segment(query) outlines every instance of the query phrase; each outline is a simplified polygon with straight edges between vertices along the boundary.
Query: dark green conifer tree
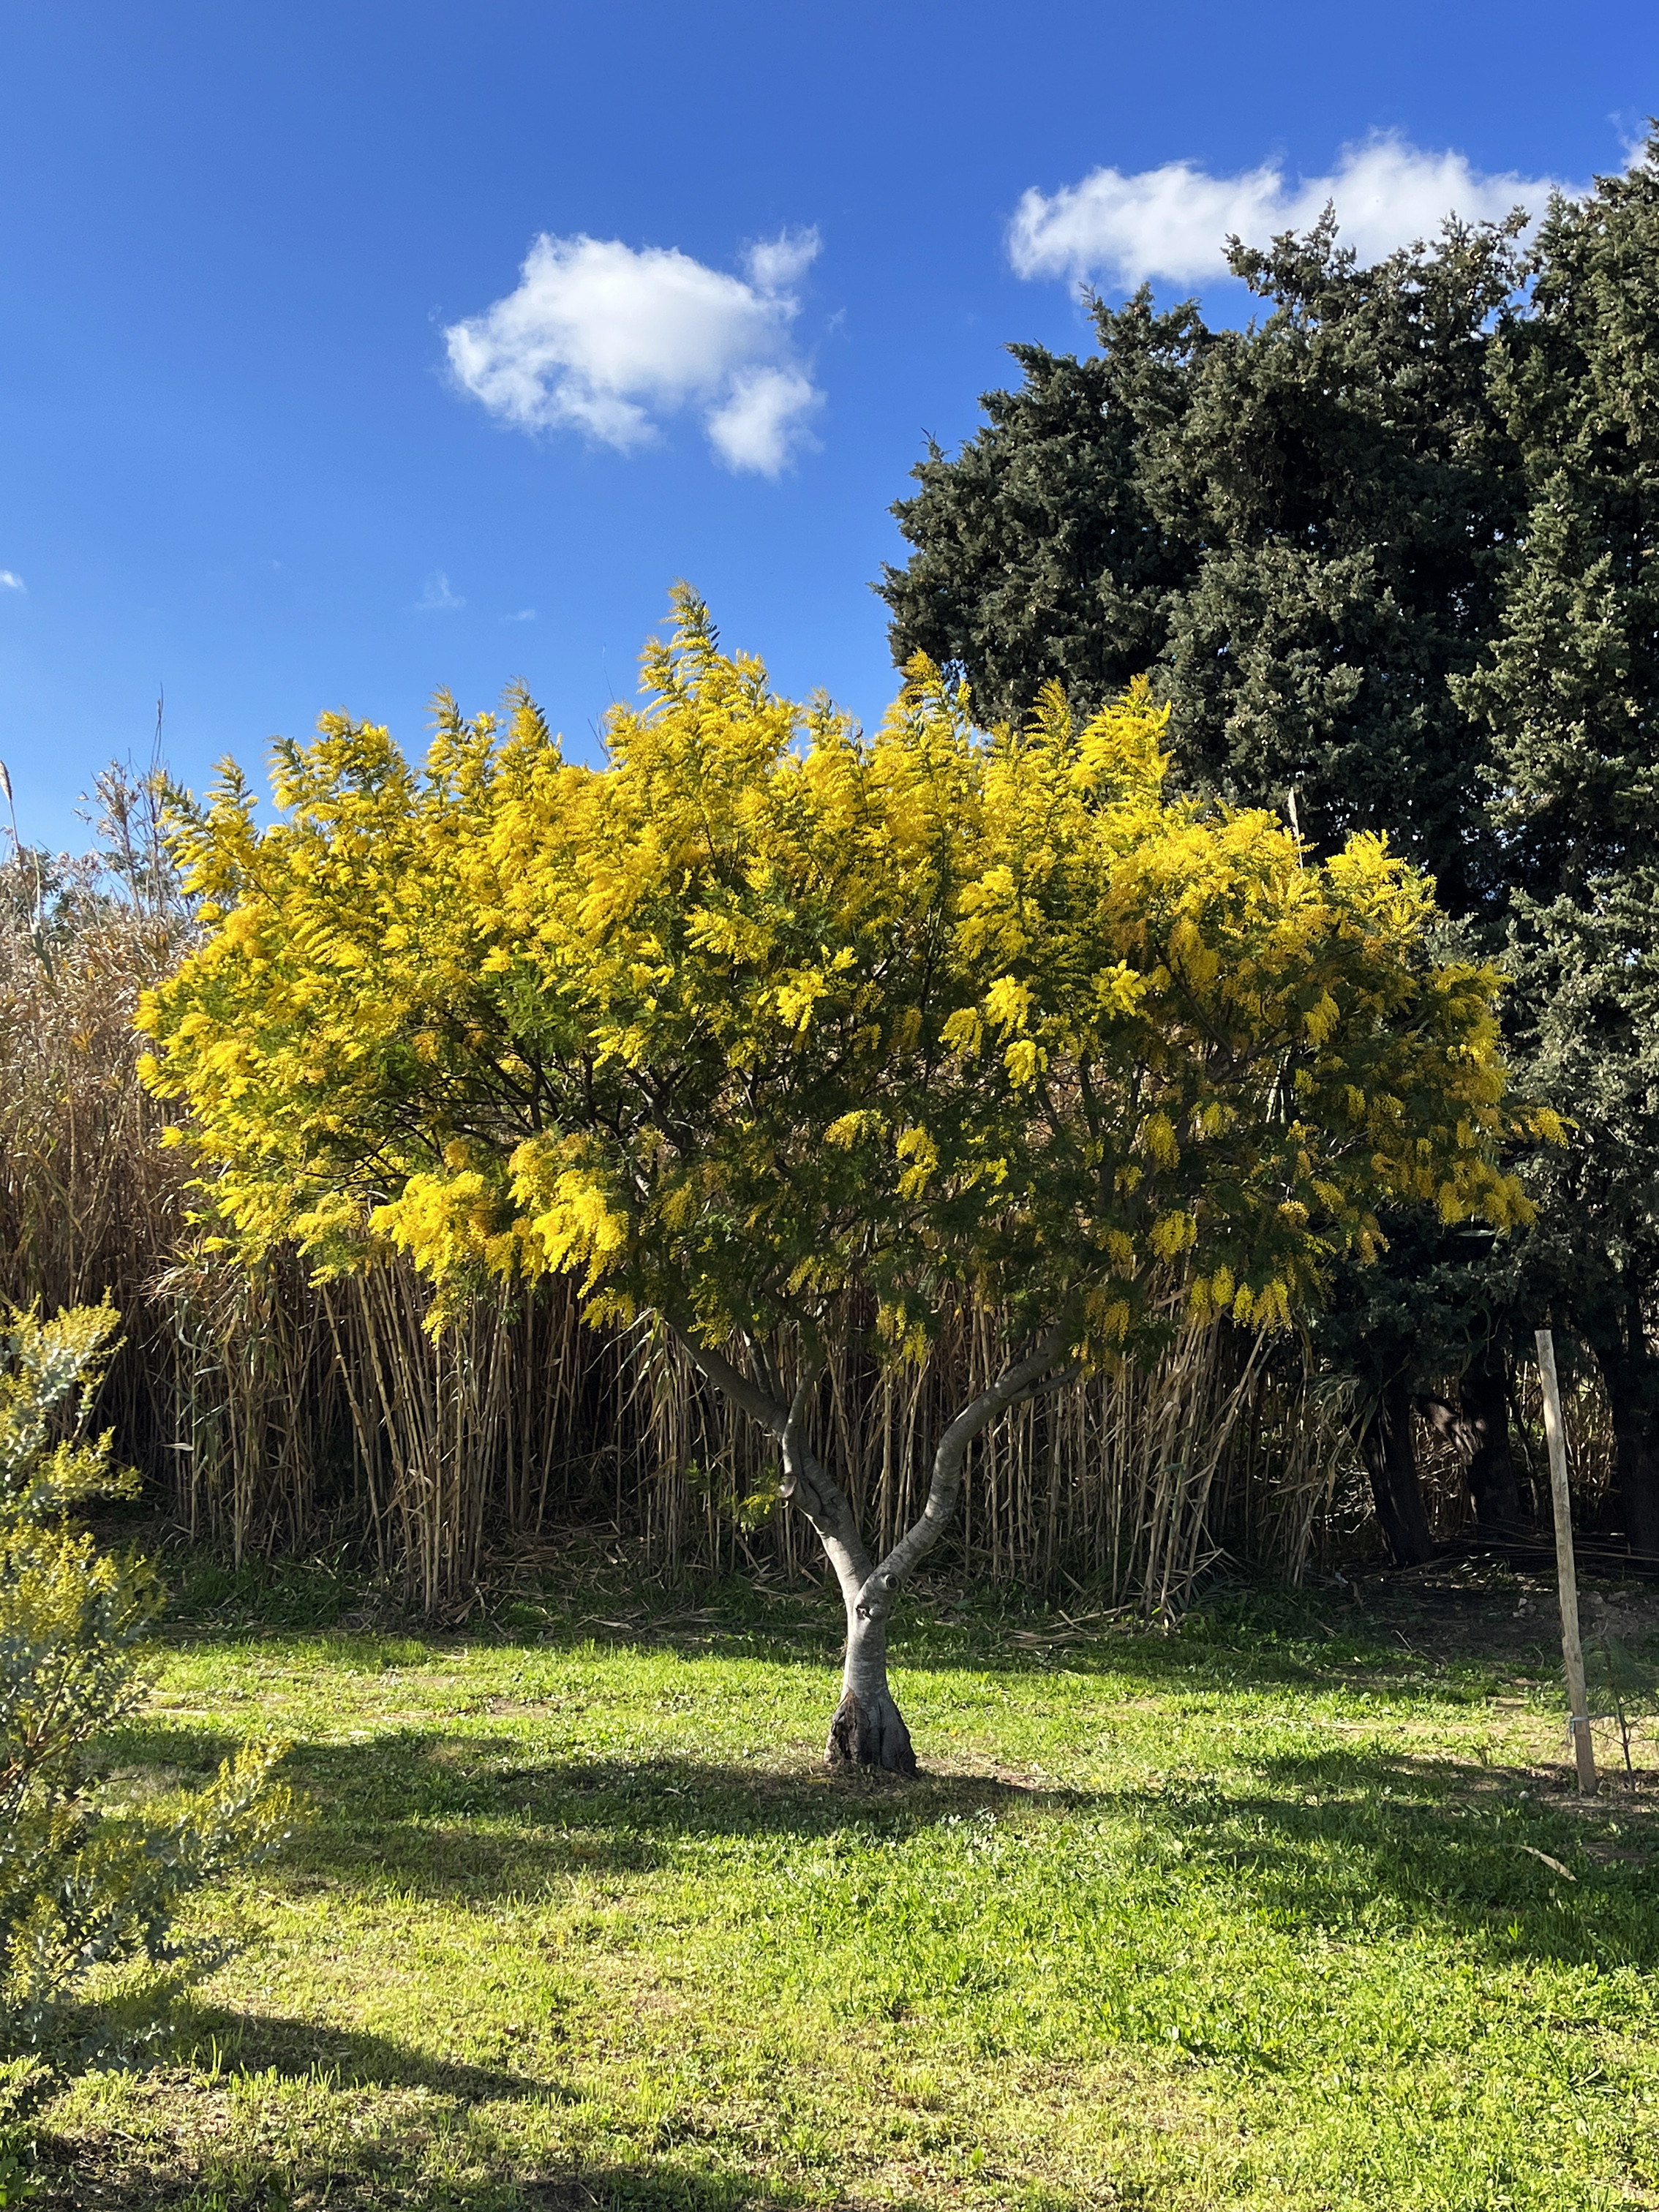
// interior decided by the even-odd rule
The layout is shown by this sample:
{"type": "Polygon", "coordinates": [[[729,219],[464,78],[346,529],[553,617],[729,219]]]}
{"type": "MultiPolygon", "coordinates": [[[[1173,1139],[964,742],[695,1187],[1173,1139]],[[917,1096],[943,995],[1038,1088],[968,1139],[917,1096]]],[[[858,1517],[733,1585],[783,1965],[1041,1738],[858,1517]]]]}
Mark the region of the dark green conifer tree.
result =
{"type": "Polygon", "coordinates": [[[1502,852],[1514,986],[1507,1024],[1535,1084],[1579,1125],[1573,1146],[1536,1166],[1543,1221],[1531,1262],[1557,1312],[1595,1352],[1613,1403],[1622,1512],[1632,1544],[1659,1556],[1659,1368],[1651,1341],[1659,1304],[1659,134],[1626,174],[1601,179],[1589,199],[1555,204],[1540,234],[1531,300],[1505,318],[1492,348],[1492,389],[1503,428],[1521,454],[1527,502],[1505,564],[1499,622],[1479,672],[1455,689],[1490,744],[1490,817],[1502,852]]]}
{"type": "Polygon", "coordinates": [[[1468,672],[1492,623],[1499,551],[1513,526],[1514,460],[1484,398],[1485,325],[1518,281],[1514,226],[1448,226],[1442,240],[1361,270],[1328,217],[1304,239],[1285,235],[1265,252],[1232,244],[1232,268],[1273,310],[1250,331],[1207,331],[1194,303],[1159,316],[1144,291],[1120,311],[1094,303],[1101,353],[1083,362],[1020,345],[1024,390],[986,396],[987,426],[951,459],[934,448],[915,471],[921,491],[894,509],[914,556],[883,580],[896,660],[919,649],[966,671],[983,719],[1018,718],[1054,678],[1086,709],[1148,668],[1174,709],[1171,733],[1182,775],[1231,798],[1284,809],[1293,787],[1304,830],[1322,852],[1357,829],[1388,829],[1398,847],[1436,874],[1449,912],[1480,913],[1494,889],[1478,793],[1480,738],[1448,692],[1447,675],[1468,672]]]}
{"type": "Polygon", "coordinates": [[[987,426],[951,459],[935,443],[913,472],[922,489],[893,509],[915,553],[903,570],[887,567],[879,590],[892,610],[891,645],[898,665],[917,651],[969,674],[981,720],[1023,718],[1046,682],[1060,680],[1075,707],[1091,712],[1158,663],[1168,645],[1170,606],[1189,586],[1200,550],[1201,530],[1182,433],[1193,398],[1196,362],[1215,344],[1194,302],[1159,315],[1145,289],[1120,310],[1093,302],[1101,352],[1081,360],[1027,343],[1008,349],[1024,374],[1023,389],[982,395],[987,426]]]}

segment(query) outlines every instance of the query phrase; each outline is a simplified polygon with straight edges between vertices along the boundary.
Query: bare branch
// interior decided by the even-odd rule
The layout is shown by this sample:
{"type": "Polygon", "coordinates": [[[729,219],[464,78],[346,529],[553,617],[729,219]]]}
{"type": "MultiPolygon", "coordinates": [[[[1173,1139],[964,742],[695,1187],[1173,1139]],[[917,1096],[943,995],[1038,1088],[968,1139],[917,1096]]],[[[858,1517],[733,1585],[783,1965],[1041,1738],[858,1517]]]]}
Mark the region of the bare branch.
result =
{"type": "Polygon", "coordinates": [[[782,1493],[798,1505],[820,1537],[844,1590],[859,1588],[868,1577],[871,1565],[849,1502],[809,1443],[805,1431],[805,1413],[823,1369],[821,1361],[806,1364],[793,1400],[781,1443],[785,1469],[782,1493]]]}
{"type": "MultiPolygon", "coordinates": [[[[805,1413],[822,1368],[819,1363],[807,1362],[790,1405],[742,1373],[722,1353],[698,1341],[685,1326],[664,1312],[663,1322],[704,1378],[726,1393],[778,1442],[785,1467],[781,1494],[797,1504],[819,1536],[842,1587],[858,1587],[869,1577],[869,1561],[848,1500],[805,1440],[805,1413]]],[[[770,1376],[769,1361],[763,1370],[770,1376]]]]}
{"type": "Polygon", "coordinates": [[[665,1310],[661,1316],[665,1328],[705,1379],[732,1398],[747,1413],[781,1443],[791,1417],[790,1408],[759,1384],[747,1377],[720,1352],[698,1341],[690,1330],[665,1310]]]}

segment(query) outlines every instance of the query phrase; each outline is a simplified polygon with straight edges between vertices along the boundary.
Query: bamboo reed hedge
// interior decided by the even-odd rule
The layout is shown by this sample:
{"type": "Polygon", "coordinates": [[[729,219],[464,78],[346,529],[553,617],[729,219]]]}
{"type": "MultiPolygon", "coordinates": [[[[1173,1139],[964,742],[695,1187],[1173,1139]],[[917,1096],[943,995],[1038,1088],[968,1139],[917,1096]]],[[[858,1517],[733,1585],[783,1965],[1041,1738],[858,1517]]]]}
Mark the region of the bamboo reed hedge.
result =
{"type": "MultiPolygon", "coordinates": [[[[166,864],[146,785],[112,776],[100,785],[110,847],[101,867],[17,854],[0,874],[0,1300],[50,1309],[109,1297],[125,1315],[124,1346],[104,1384],[101,1414],[181,1532],[243,1557],[304,1552],[342,1538],[410,1601],[436,1615],[464,1608],[490,1557],[583,1525],[613,1531],[656,1566],[692,1575],[771,1565],[788,1573],[820,1570],[775,1494],[765,1438],[712,1394],[659,1330],[588,1328],[571,1287],[481,1301],[434,1342],[424,1328],[428,1292],[405,1267],[315,1286],[291,1256],[248,1273],[215,1250],[191,1221],[185,1152],[162,1143],[169,1113],[138,1083],[131,1018],[138,990],[173,965],[191,927],[166,864]]],[[[1091,1377],[1025,1407],[975,1447],[961,1521],[941,1549],[939,1571],[1059,1591],[1080,1584],[1107,1603],[1177,1611],[1205,1571],[1224,1557],[1298,1580],[1310,1561],[1371,1542],[1369,1500],[1352,1441],[1352,1398],[1314,1374],[1304,1346],[1219,1326],[1190,1333],[1155,1368],[1091,1377]]],[[[994,1315],[957,1311],[925,1367],[899,1373],[849,1354],[826,1376],[816,1413],[866,1524],[884,1547],[918,1508],[919,1439],[1003,1357],[994,1315]]],[[[1458,1457],[1425,1430],[1419,1440],[1437,1534],[1455,1534],[1466,1508],[1458,1457]]],[[[1603,1409],[1585,1400],[1580,1481],[1590,1500],[1608,1479],[1603,1409]]]]}

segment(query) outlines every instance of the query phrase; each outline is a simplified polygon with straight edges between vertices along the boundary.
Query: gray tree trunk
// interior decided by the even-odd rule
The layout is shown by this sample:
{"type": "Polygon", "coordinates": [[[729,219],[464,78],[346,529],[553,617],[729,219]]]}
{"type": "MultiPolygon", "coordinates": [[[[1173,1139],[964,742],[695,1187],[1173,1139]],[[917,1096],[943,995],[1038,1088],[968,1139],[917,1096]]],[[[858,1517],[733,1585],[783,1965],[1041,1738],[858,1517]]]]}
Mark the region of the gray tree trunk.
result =
{"type": "Polygon", "coordinates": [[[968,1448],[975,1437],[1012,1405],[1054,1380],[1066,1358],[1066,1329],[1059,1324],[951,1421],[935,1449],[927,1497],[921,1514],[883,1560],[872,1565],[848,1501],[807,1441],[805,1414],[820,1370],[809,1366],[787,1405],[777,1389],[763,1347],[750,1343],[753,1380],[671,1320],[669,1325],[696,1366],[776,1437],[783,1464],[782,1494],[794,1502],[817,1531],[837,1580],[846,1612],[847,1634],[842,1698],[831,1721],[825,1763],[874,1768],[909,1778],[918,1771],[912,1741],[890,1688],[887,1673],[889,1627],[898,1594],[919,1562],[935,1544],[953,1516],[959,1496],[968,1448]]]}
{"type": "Polygon", "coordinates": [[[891,1692],[887,1676],[887,1647],[891,1602],[878,1598],[869,1605],[859,1601],[849,1607],[842,1697],[830,1724],[825,1757],[827,1763],[873,1767],[909,1778],[917,1772],[917,1764],[908,1729],[891,1692]]]}

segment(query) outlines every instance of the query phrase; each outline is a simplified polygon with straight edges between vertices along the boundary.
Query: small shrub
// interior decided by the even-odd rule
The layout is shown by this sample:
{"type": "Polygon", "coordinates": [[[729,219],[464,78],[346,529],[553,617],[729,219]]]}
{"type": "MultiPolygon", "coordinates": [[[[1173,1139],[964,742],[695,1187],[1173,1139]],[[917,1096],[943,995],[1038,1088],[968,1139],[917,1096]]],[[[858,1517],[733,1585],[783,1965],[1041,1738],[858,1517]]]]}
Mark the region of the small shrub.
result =
{"type": "Polygon", "coordinates": [[[88,1409],[119,1319],[110,1306],[71,1309],[50,1320],[14,1310],[0,1335],[0,2045],[16,2050],[39,2042],[59,2007],[95,1967],[137,1960],[178,1977],[210,1962],[206,1950],[174,1940],[172,1923],[186,1895],[280,1842],[292,1815],[290,1793],[270,1780],[282,1747],[250,1747],[222,1764],[215,1780],[163,1821],[115,1812],[101,1802],[91,1757],[100,1739],[140,1702],[146,1686],[140,1646],[163,1595],[153,1571],[139,1558],[106,1552],[68,1519],[70,1509],[96,1495],[131,1495],[137,1477],[111,1464],[111,1437],[88,1434],[88,1409]]]}

